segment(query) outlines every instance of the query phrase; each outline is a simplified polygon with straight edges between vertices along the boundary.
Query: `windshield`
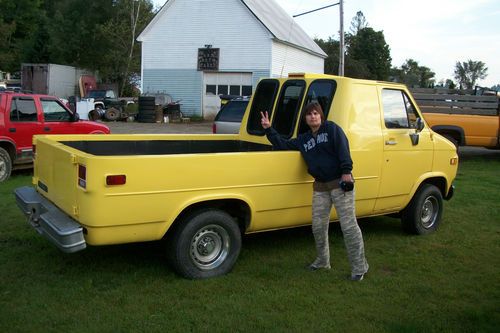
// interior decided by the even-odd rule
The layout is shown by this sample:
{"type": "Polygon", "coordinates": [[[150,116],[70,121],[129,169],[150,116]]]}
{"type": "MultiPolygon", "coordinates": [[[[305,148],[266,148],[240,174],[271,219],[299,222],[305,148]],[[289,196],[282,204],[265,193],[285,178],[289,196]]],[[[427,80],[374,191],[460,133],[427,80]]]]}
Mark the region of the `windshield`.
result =
{"type": "Polygon", "coordinates": [[[106,97],[106,91],[104,90],[93,90],[88,92],[88,98],[102,98],[106,97]]]}

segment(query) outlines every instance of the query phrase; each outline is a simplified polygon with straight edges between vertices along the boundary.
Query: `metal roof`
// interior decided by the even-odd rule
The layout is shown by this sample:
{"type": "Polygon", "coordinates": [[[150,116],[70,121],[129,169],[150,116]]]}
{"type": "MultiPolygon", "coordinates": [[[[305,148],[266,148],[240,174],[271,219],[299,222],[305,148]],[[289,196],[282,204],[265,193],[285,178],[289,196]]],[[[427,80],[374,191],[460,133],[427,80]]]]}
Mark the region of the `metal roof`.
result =
{"type": "Polygon", "coordinates": [[[302,28],[294,21],[292,17],[287,14],[274,0],[268,0],[264,1],[260,0],[241,0],[254,15],[276,39],[282,42],[291,44],[300,48],[307,50],[323,57],[327,56],[325,52],[316,44],[312,38],[308,36],[302,28]]]}

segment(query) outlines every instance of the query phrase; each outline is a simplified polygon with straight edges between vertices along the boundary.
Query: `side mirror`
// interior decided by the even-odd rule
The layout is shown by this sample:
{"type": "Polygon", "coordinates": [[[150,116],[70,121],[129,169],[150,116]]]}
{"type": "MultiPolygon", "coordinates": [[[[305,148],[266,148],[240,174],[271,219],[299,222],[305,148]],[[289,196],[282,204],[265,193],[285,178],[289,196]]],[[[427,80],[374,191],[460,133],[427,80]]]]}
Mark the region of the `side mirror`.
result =
{"type": "Polygon", "coordinates": [[[422,122],[422,118],[417,118],[416,123],[416,131],[417,133],[422,131],[423,130],[425,126],[423,120],[422,122]]]}
{"type": "Polygon", "coordinates": [[[409,134],[412,142],[412,145],[418,145],[419,141],[419,132],[421,132],[424,128],[425,126],[423,120],[422,122],[422,118],[417,118],[415,128],[415,133],[411,133],[409,134]]]}
{"type": "Polygon", "coordinates": [[[72,120],[73,122],[77,122],[81,119],[80,118],[79,114],[75,111],[76,112],[73,112],[72,116],[72,120]]]}

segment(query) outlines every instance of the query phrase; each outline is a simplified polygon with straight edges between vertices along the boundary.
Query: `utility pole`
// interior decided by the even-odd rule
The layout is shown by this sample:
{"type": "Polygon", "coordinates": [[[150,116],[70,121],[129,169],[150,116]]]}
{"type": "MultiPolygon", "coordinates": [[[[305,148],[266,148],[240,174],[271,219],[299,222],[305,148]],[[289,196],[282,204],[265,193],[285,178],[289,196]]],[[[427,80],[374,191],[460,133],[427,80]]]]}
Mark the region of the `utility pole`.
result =
{"type": "Polygon", "coordinates": [[[340,29],[339,54],[339,76],[344,76],[344,58],[345,54],[344,49],[344,29],[343,18],[344,14],[343,9],[343,0],[339,0],[340,7],[339,5],[340,25],[340,29]]]}
{"type": "Polygon", "coordinates": [[[339,5],[340,23],[340,30],[339,35],[340,33],[339,47],[340,51],[339,52],[339,71],[338,75],[340,76],[344,76],[344,48],[345,50],[344,43],[345,45],[344,38],[344,34],[343,15],[344,17],[343,8],[343,0],[339,0],[339,2],[334,4],[329,5],[319,8],[302,13],[301,14],[293,15],[293,18],[303,15],[307,14],[324,9],[338,5],[339,5]]]}

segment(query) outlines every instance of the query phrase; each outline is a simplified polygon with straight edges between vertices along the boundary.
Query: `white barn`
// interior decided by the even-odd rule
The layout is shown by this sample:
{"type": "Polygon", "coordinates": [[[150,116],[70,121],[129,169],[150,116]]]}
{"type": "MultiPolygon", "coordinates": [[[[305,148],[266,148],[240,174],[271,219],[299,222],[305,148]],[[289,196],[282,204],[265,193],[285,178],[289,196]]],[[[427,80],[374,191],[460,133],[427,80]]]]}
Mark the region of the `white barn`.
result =
{"type": "Polygon", "coordinates": [[[209,120],[214,117],[220,104],[219,94],[249,95],[260,78],[286,76],[291,72],[306,72],[323,73],[326,54],[293,20],[274,0],[168,0],[138,37],[138,41],[142,43],[142,62],[141,66],[142,90],[143,94],[167,93],[175,100],[182,100],[182,113],[187,116],[198,116],[209,120]]]}

